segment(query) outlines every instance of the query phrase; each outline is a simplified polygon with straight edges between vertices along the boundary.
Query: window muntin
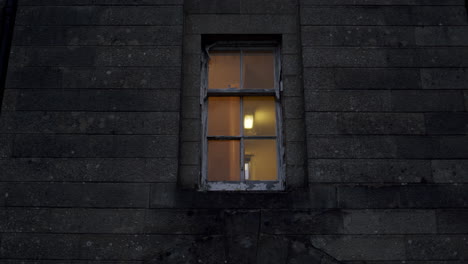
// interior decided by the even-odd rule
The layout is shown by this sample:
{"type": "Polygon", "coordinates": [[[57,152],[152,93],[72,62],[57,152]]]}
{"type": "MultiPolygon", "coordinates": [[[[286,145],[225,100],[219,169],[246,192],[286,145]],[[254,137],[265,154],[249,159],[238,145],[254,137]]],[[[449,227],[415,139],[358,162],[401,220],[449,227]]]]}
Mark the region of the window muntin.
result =
{"type": "Polygon", "coordinates": [[[284,174],[282,158],[282,150],[281,131],[278,125],[281,121],[279,94],[280,83],[279,78],[279,50],[277,46],[265,47],[233,47],[229,46],[216,46],[212,51],[207,52],[204,63],[204,83],[202,82],[202,99],[204,125],[203,144],[202,176],[201,183],[202,189],[213,190],[284,190],[284,174]]]}

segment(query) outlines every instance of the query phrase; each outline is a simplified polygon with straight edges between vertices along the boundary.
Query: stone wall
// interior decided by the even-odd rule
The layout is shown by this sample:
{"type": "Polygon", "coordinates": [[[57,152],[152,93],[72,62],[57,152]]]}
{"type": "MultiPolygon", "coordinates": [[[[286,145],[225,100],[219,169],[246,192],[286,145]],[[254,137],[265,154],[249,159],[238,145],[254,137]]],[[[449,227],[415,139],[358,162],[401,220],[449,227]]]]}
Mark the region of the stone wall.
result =
{"type": "Polygon", "coordinates": [[[468,22],[464,0],[92,0],[19,0],[10,64],[0,120],[0,263],[128,263],[349,263],[394,264],[399,263],[462,264],[468,261],[468,22]],[[196,186],[200,171],[199,58],[203,34],[272,34],[281,35],[284,89],[282,94],[288,190],[280,193],[198,192],[196,186]]]}

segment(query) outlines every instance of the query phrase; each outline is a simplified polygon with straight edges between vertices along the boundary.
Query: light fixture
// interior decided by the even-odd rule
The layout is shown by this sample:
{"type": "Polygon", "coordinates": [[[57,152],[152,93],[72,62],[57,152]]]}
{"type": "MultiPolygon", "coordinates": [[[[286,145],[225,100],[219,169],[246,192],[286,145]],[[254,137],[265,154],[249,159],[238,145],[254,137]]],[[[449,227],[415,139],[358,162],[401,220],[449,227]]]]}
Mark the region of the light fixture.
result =
{"type": "Polygon", "coordinates": [[[244,128],[247,129],[251,129],[253,128],[254,116],[252,115],[245,115],[244,118],[244,128]]]}

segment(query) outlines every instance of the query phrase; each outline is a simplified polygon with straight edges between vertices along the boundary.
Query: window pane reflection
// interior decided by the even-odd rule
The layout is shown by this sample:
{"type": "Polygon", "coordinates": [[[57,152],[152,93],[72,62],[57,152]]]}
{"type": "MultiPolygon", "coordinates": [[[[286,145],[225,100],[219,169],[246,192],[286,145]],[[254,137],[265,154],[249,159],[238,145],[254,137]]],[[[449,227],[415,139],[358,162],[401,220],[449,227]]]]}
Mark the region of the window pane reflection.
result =
{"type": "Polygon", "coordinates": [[[236,140],[208,140],[208,181],[240,181],[240,141],[236,140]]]}
{"type": "Polygon", "coordinates": [[[258,97],[243,97],[243,110],[244,118],[243,116],[244,126],[244,135],[249,136],[276,136],[276,119],[275,104],[275,100],[273,96],[260,96],[258,97]]]}
{"type": "Polygon", "coordinates": [[[243,88],[248,89],[274,89],[274,56],[272,51],[254,51],[245,51],[243,58],[243,88]]]}
{"type": "Polygon", "coordinates": [[[240,136],[240,97],[208,97],[208,136],[240,136]]]}
{"type": "Polygon", "coordinates": [[[240,52],[211,52],[208,67],[209,70],[208,75],[208,88],[211,89],[240,88],[240,52]]]}
{"type": "Polygon", "coordinates": [[[245,176],[246,180],[251,181],[273,181],[277,180],[277,169],[276,140],[265,139],[265,140],[244,140],[245,148],[244,160],[245,176]]]}

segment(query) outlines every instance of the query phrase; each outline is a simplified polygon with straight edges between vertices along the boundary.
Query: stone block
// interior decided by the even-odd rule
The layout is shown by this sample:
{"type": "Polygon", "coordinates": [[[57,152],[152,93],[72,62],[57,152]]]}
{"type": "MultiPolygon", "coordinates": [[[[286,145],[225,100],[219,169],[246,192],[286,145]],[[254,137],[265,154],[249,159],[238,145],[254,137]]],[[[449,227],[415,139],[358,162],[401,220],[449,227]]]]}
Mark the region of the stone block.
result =
{"type": "Polygon", "coordinates": [[[154,6],[90,6],[22,6],[18,11],[16,21],[16,25],[38,25],[36,26],[47,25],[123,25],[127,26],[134,25],[161,25],[165,26],[174,25],[181,25],[183,20],[183,11],[181,6],[166,6],[162,7],[154,6]]]}
{"type": "Polygon", "coordinates": [[[51,158],[16,158],[12,159],[0,159],[0,166],[5,169],[0,172],[0,181],[29,181],[33,182],[44,181],[89,182],[175,182],[177,174],[177,160],[174,158],[81,158],[64,159],[51,158]]]}
{"type": "Polygon", "coordinates": [[[448,233],[454,234],[467,233],[468,231],[468,225],[466,224],[468,221],[468,211],[465,209],[449,209],[445,210],[440,210],[436,212],[437,220],[437,229],[439,233],[447,234],[448,233]]]}
{"type": "Polygon", "coordinates": [[[68,260],[80,258],[80,254],[79,245],[80,239],[78,235],[66,234],[34,234],[8,233],[6,234],[2,234],[2,257],[9,259],[43,259],[47,258],[54,259],[68,260]]]}
{"type": "Polygon", "coordinates": [[[400,198],[401,186],[376,186],[368,185],[370,186],[358,185],[343,185],[337,187],[338,197],[338,206],[341,208],[362,208],[366,209],[375,208],[386,208],[384,209],[398,208],[400,204],[400,198]]]}
{"type": "Polygon", "coordinates": [[[350,234],[364,235],[365,234],[371,235],[394,234],[425,234],[436,233],[436,215],[434,211],[430,210],[348,210],[344,212],[344,227],[345,233],[350,234]]]}
{"type": "Polygon", "coordinates": [[[309,112],[306,114],[307,134],[311,135],[316,134],[333,134],[337,135],[348,134],[405,134],[425,134],[424,119],[424,114],[408,114],[386,113],[327,113],[309,112]]]}
{"type": "Polygon", "coordinates": [[[408,47],[415,46],[414,28],[401,26],[391,27],[386,27],[382,26],[378,27],[370,26],[323,26],[319,27],[315,26],[302,26],[302,46],[331,46],[382,47],[408,47]]]}
{"type": "Polygon", "coordinates": [[[47,207],[137,207],[139,208],[148,206],[149,188],[147,185],[126,183],[115,184],[105,183],[81,184],[77,183],[10,183],[6,186],[8,194],[6,204],[9,206],[24,206],[47,207]]]}
{"type": "Polygon", "coordinates": [[[285,161],[287,165],[304,165],[306,162],[306,146],[304,142],[302,141],[299,141],[295,142],[287,142],[285,148],[285,157],[286,155],[285,161]]]}
{"type": "Polygon", "coordinates": [[[242,14],[282,14],[280,15],[289,14],[295,14],[297,11],[297,1],[293,0],[240,0],[241,7],[240,9],[242,14]]]}
{"type": "Polygon", "coordinates": [[[145,215],[143,227],[144,232],[148,234],[195,234],[218,235],[223,234],[223,226],[222,213],[217,210],[173,210],[159,209],[157,210],[148,210],[145,215]]]}
{"type": "Polygon", "coordinates": [[[304,98],[302,97],[284,97],[283,100],[283,106],[284,108],[283,117],[287,119],[299,119],[303,118],[304,112],[304,98]]]}
{"type": "Polygon", "coordinates": [[[434,182],[439,183],[468,183],[468,174],[466,173],[468,170],[468,160],[461,160],[435,160],[431,161],[432,167],[432,171],[434,182]]]}
{"type": "Polygon", "coordinates": [[[318,184],[310,184],[308,190],[309,188],[309,195],[308,200],[309,204],[306,206],[309,208],[323,209],[334,208],[338,208],[337,191],[336,187],[332,185],[318,184]]]}
{"type": "Polygon", "coordinates": [[[299,44],[300,39],[298,35],[299,34],[282,34],[281,53],[284,54],[295,54],[300,53],[300,42],[299,44]]]}
{"type": "Polygon", "coordinates": [[[146,113],[120,112],[113,113],[99,112],[31,112],[24,111],[20,112],[5,112],[3,118],[8,120],[8,125],[0,129],[7,133],[45,133],[90,134],[142,134],[165,135],[177,135],[179,123],[178,120],[178,114],[174,112],[150,112],[146,113]]]}
{"type": "Polygon", "coordinates": [[[382,136],[309,136],[307,144],[308,154],[308,158],[311,159],[320,158],[318,159],[337,158],[396,158],[398,149],[395,143],[394,138],[382,136]]]}
{"type": "Polygon", "coordinates": [[[420,160],[385,160],[363,159],[356,160],[354,159],[311,159],[309,162],[309,182],[332,183],[346,183],[350,182],[361,183],[417,183],[425,181],[431,181],[430,161],[420,160]]]}
{"type": "Polygon", "coordinates": [[[304,7],[301,11],[301,24],[306,25],[396,25],[459,25],[464,23],[466,16],[462,7],[458,6],[442,6],[438,7],[426,6],[380,6],[369,7],[365,6],[311,7],[304,7]],[[434,10],[437,10],[437,15],[434,15],[434,10]]]}
{"type": "Polygon", "coordinates": [[[398,260],[405,259],[406,253],[405,247],[406,245],[403,237],[399,236],[314,236],[310,238],[313,246],[336,258],[336,259],[340,261],[363,260],[367,261],[372,260],[398,260]]]}
{"type": "Polygon", "coordinates": [[[343,214],[337,210],[283,210],[279,211],[275,210],[267,210],[262,212],[262,218],[261,227],[262,233],[273,234],[303,235],[310,234],[338,234],[343,232],[343,214]]]}
{"type": "Polygon", "coordinates": [[[182,26],[83,26],[19,26],[15,28],[15,36],[13,40],[13,45],[24,46],[69,46],[99,46],[104,45],[109,46],[140,46],[145,45],[149,46],[168,45],[172,45],[177,46],[182,44],[182,26]],[[159,37],[164,35],[164,38],[159,37]]]}
{"type": "Polygon", "coordinates": [[[459,134],[464,135],[468,134],[468,113],[462,112],[446,112],[444,113],[429,113],[425,114],[426,126],[426,130],[428,134],[445,134],[450,135],[459,134]]]}
{"type": "Polygon", "coordinates": [[[7,88],[59,88],[63,87],[63,74],[64,69],[56,67],[9,67],[8,74],[5,86],[7,88]]]}
{"type": "Polygon", "coordinates": [[[468,49],[464,47],[447,47],[449,48],[442,47],[437,48],[430,48],[420,49],[417,51],[419,64],[418,62],[415,66],[428,67],[450,67],[455,68],[468,67],[468,49]]]}
{"type": "Polygon", "coordinates": [[[241,0],[229,0],[225,1],[221,0],[191,0],[184,3],[185,12],[189,14],[239,14],[241,7],[241,0]]]}
{"type": "Polygon", "coordinates": [[[305,134],[304,119],[300,118],[302,119],[286,119],[284,122],[284,137],[286,142],[303,142],[305,139],[305,134]]]}
{"type": "Polygon", "coordinates": [[[200,142],[181,142],[180,159],[180,164],[185,165],[200,165],[201,157],[201,147],[200,142]]]}
{"type": "Polygon", "coordinates": [[[199,187],[199,183],[201,176],[201,171],[200,166],[184,165],[180,165],[179,168],[178,180],[179,186],[183,189],[196,189],[199,187]]]}
{"type": "Polygon", "coordinates": [[[83,184],[57,183],[8,183],[5,187],[7,197],[6,200],[6,206],[12,206],[35,207],[44,206],[48,207],[52,206],[57,207],[64,207],[83,206],[82,198],[83,184]]]}
{"type": "Polygon", "coordinates": [[[223,215],[224,217],[224,231],[227,236],[248,235],[253,235],[257,236],[259,233],[264,231],[260,229],[260,222],[263,217],[263,213],[258,210],[225,210],[223,215]]]}
{"type": "Polygon", "coordinates": [[[14,135],[10,134],[0,134],[0,158],[4,158],[11,157],[13,153],[14,144],[14,135]]]}
{"type": "Polygon", "coordinates": [[[128,136],[82,135],[42,135],[24,134],[16,136],[13,154],[16,157],[104,157],[108,158],[115,157],[126,157],[169,158],[177,156],[178,137],[174,136],[150,136],[142,135],[128,136]]]}
{"type": "Polygon", "coordinates": [[[331,5],[348,6],[356,6],[354,5],[363,6],[384,6],[401,5],[405,6],[434,5],[447,5],[451,6],[452,5],[459,6],[463,5],[463,0],[382,0],[355,0],[351,1],[343,0],[300,0],[300,4],[304,6],[323,6],[323,5],[327,6],[331,5]]]}
{"type": "Polygon", "coordinates": [[[422,90],[418,91],[391,91],[392,110],[396,112],[434,112],[457,111],[464,111],[464,105],[462,92],[457,90],[447,91],[435,91],[422,90]]]}
{"type": "Polygon", "coordinates": [[[201,117],[201,109],[199,96],[183,96],[181,100],[182,109],[181,110],[181,118],[184,119],[200,119],[201,117]]]}
{"type": "Polygon", "coordinates": [[[466,260],[468,257],[468,240],[466,235],[437,235],[425,236],[419,235],[421,236],[409,236],[406,238],[407,258],[411,260],[466,260]]]}
{"type": "Polygon", "coordinates": [[[363,89],[367,90],[380,89],[420,89],[420,76],[419,69],[376,68],[304,68],[304,84],[306,89],[311,90],[325,90],[336,89],[355,90],[363,89]]]}
{"type": "Polygon", "coordinates": [[[401,206],[407,208],[453,208],[466,207],[468,204],[468,187],[465,185],[458,185],[455,184],[451,185],[414,185],[403,186],[401,190],[401,206]]]}
{"type": "Polygon", "coordinates": [[[22,0],[21,5],[28,6],[46,6],[50,5],[55,6],[53,5],[60,6],[71,6],[94,5],[106,6],[119,5],[123,5],[132,6],[136,5],[155,6],[175,6],[183,4],[183,0],[133,0],[131,3],[126,0],[43,0],[39,1],[31,0],[22,0]]]}
{"type": "Polygon", "coordinates": [[[305,90],[305,111],[332,112],[389,112],[391,109],[391,92],[382,90],[378,91],[319,91],[305,90]]]}
{"type": "Polygon", "coordinates": [[[416,41],[417,45],[422,46],[464,46],[468,41],[468,28],[464,26],[452,26],[446,27],[438,26],[436,27],[419,27],[415,28],[415,33],[416,41]]]}
{"type": "Polygon", "coordinates": [[[150,67],[167,66],[181,66],[181,46],[165,46],[157,48],[151,47],[88,47],[84,46],[52,47],[46,47],[16,46],[13,50],[11,57],[12,65],[17,67],[32,66],[49,66],[53,67],[60,66],[82,67],[97,66],[111,66],[115,67],[128,66],[150,67]]]}
{"type": "Polygon", "coordinates": [[[304,96],[302,84],[302,79],[301,75],[283,75],[283,95],[292,97],[297,96],[304,96]]]}
{"type": "Polygon", "coordinates": [[[454,68],[453,69],[447,68],[426,68],[421,70],[421,81],[423,89],[468,89],[468,70],[461,68],[458,69],[454,68]]]}
{"type": "Polygon", "coordinates": [[[122,183],[90,183],[82,185],[83,193],[82,197],[84,205],[91,207],[113,207],[136,208],[147,208],[150,196],[150,189],[148,184],[122,183]]]}
{"type": "Polygon", "coordinates": [[[186,25],[186,33],[191,34],[275,34],[296,33],[297,30],[296,19],[295,15],[273,15],[267,14],[245,15],[224,15],[204,14],[202,15],[191,15],[187,16],[186,25]]]}
{"type": "Polygon", "coordinates": [[[4,211],[5,217],[2,221],[3,232],[18,233],[79,233],[81,228],[82,221],[81,216],[82,209],[32,208],[9,208],[4,211]]]}
{"type": "Polygon", "coordinates": [[[183,119],[181,123],[181,130],[180,134],[182,142],[183,141],[199,141],[201,138],[201,123],[200,119],[183,119]]]}
{"type": "Polygon", "coordinates": [[[22,111],[137,111],[141,112],[150,111],[159,111],[170,112],[178,111],[180,102],[178,91],[173,89],[167,90],[117,90],[108,89],[104,90],[67,90],[49,89],[45,90],[37,89],[26,89],[18,92],[16,109],[22,111]]]}
{"type": "Polygon", "coordinates": [[[437,138],[438,143],[439,145],[439,149],[435,151],[436,158],[455,159],[468,159],[468,152],[466,151],[468,148],[468,136],[446,136],[437,138]]]}

